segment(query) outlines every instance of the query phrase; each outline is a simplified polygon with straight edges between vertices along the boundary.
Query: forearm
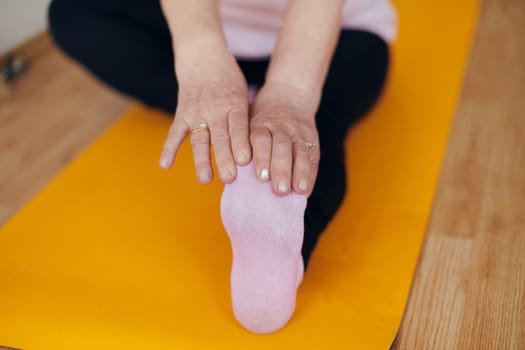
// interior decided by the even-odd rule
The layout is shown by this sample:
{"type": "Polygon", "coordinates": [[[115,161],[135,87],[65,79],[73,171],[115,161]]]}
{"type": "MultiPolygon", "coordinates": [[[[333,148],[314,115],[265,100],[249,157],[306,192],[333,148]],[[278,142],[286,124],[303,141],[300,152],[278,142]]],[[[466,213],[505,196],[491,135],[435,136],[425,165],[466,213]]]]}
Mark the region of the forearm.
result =
{"type": "Polygon", "coordinates": [[[218,0],[203,0],[197,1],[175,0],[160,0],[164,15],[167,21],[171,35],[176,59],[185,58],[202,49],[213,48],[226,49],[226,44],[225,39],[221,23],[218,0]]]}
{"type": "Polygon", "coordinates": [[[279,39],[270,64],[266,79],[267,83],[280,83],[290,84],[296,89],[304,90],[318,105],[322,89],[340,31],[342,8],[345,0],[332,0],[328,1],[314,0],[290,0],[284,17],[283,26],[280,32],[279,39]]]}

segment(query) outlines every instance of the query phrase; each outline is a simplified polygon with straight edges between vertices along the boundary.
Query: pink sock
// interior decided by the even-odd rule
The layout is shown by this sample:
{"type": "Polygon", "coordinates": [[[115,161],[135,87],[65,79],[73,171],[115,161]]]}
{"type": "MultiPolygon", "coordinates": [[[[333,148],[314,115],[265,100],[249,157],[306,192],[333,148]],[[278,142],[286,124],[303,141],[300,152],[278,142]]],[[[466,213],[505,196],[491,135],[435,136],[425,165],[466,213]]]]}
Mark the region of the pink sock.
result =
{"type": "Polygon", "coordinates": [[[256,178],[252,163],[246,166],[237,168],[237,178],[233,183],[225,185],[221,201],[221,216],[232,245],[233,259],[231,274],[231,290],[234,313],[238,321],[246,328],[255,333],[270,333],[283,327],[291,317],[295,309],[296,291],[302,279],[303,267],[301,252],[304,225],[303,221],[307,198],[303,195],[292,193],[284,197],[279,197],[272,192],[270,182],[262,183],[256,178]]]}

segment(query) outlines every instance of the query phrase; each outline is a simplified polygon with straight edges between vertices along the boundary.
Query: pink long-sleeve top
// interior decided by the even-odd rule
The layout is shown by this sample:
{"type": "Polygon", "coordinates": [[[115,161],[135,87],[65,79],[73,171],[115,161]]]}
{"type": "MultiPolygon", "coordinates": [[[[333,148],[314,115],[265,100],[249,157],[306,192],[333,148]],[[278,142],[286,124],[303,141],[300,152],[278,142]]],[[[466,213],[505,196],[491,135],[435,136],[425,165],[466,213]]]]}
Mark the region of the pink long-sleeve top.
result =
{"type": "MultiPolygon", "coordinates": [[[[221,13],[224,30],[229,49],[238,57],[253,58],[270,56],[276,44],[278,33],[281,26],[284,13],[288,0],[221,0],[221,13]]],[[[366,30],[375,33],[389,43],[394,40],[397,30],[397,13],[389,0],[347,0],[342,11],[342,28],[366,30]]]]}

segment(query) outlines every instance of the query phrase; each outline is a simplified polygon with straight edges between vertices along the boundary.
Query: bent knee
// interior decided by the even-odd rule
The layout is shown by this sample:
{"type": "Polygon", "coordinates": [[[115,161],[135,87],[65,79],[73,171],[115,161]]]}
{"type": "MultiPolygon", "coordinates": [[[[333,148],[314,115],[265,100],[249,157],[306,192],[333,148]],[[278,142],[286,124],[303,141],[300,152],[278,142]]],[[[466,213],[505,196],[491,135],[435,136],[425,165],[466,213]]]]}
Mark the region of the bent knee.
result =
{"type": "Polygon", "coordinates": [[[72,25],[74,25],[74,21],[72,19],[77,15],[77,11],[71,1],[65,0],[53,0],[50,4],[48,10],[48,15],[49,31],[55,42],[57,44],[63,49],[67,51],[68,43],[73,35],[72,25]]]}
{"type": "Polygon", "coordinates": [[[89,22],[93,12],[89,6],[92,6],[89,0],[52,0],[48,9],[48,20],[50,33],[56,44],[63,49],[66,53],[71,54],[72,48],[79,46],[79,36],[91,32],[90,28],[86,27],[89,22]]]}

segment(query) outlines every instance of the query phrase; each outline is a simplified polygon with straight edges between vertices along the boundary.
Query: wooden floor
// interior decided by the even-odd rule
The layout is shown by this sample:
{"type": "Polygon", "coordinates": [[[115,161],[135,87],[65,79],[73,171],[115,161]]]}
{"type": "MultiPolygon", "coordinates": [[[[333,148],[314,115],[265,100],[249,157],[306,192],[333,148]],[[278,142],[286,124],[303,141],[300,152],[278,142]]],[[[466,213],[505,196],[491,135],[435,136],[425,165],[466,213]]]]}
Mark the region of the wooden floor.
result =
{"type": "Polygon", "coordinates": [[[424,245],[395,349],[499,349],[525,349],[525,0],[485,0],[469,67],[442,171],[424,245]]]}
{"type": "Polygon", "coordinates": [[[67,60],[55,48],[47,50],[34,60],[29,72],[23,75],[11,86],[11,95],[0,102],[0,225],[18,210],[67,164],[75,155],[129,108],[131,101],[110,91],[100,83],[95,81],[78,67],[67,60]]]}
{"type": "MultiPolygon", "coordinates": [[[[402,324],[393,349],[525,349],[525,0],[485,0],[472,56],[441,175],[430,222],[402,324]]],[[[54,49],[49,49],[37,59],[29,72],[14,84],[12,96],[0,103],[0,226],[33,196],[82,149],[130,106],[129,100],[108,90],[65,59],[54,49]]]]}

